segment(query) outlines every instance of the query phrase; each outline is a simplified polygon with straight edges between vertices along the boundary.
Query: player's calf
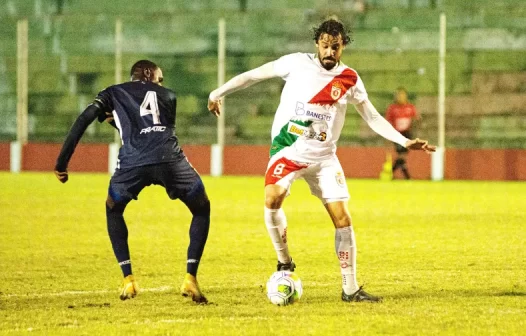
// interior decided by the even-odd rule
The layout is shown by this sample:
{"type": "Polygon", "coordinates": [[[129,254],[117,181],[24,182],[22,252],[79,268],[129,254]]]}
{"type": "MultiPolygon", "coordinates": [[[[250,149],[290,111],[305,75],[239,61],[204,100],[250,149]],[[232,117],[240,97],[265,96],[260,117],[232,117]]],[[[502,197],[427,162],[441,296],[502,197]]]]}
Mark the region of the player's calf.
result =
{"type": "Polygon", "coordinates": [[[127,203],[116,203],[109,195],[106,205],[107,228],[113,251],[121,269],[124,277],[126,277],[132,274],[132,267],[128,242],[128,230],[123,215],[124,209],[127,203]]]}

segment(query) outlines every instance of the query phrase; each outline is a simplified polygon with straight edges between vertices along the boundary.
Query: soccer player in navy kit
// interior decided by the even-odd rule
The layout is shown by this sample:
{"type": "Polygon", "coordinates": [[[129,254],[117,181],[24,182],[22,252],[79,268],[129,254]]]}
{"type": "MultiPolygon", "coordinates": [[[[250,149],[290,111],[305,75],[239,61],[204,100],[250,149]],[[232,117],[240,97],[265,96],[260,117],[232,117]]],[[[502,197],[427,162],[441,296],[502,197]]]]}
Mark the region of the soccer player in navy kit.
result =
{"type": "Polygon", "coordinates": [[[196,278],[199,264],[208,236],[210,221],[210,203],[200,176],[190,164],[180,147],[175,133],[176,105],[176,96],[174,92],[162,86],[162,71],[154,62],[142,60],[134,64],[131,70],[131,81],[109,87],[102,91],[77,119],[68,133],[56,163],[55,174],[62,183],[68,182],[67,166],[77,144],[87,127],[97,118],[100,122],[106,121],[118,129],[122,142],[119,154],[117,168],[110,181],[106,204],[107,226],[113,250],[124,275],[120,298],[124,300],[135,297],[138,290],[132,271],[128,241],[128,232],[123,213],[128,203],[137,197],[144,187],[154,184],[163,186],[171,200],[179,199],[186,205],[193,215],[190,227],[190,241],[187,254],[187,273],[181,287],[182,295],[191,297],[196,303],[207,303],[207,300],[200,290],[196,278]]]}

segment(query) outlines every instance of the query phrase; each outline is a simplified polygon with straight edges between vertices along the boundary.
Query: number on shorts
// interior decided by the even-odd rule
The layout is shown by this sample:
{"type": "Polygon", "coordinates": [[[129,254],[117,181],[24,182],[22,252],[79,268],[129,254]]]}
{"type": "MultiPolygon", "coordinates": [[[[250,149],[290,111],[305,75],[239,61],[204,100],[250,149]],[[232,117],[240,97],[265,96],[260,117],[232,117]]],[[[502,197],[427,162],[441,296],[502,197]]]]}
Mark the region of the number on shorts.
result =
{"type": "Polygon", "coordinates": [[[276,166],[274,170],[273,175],[278,175],[278,176],[282,174],[285,167],[285,164],[283,163],[281,163],[277,165],[276,166]]]}
{"type": "Polygon", "coordinates": [[[157,95],[155,91],[147,91],[147,92],[143,101],[141,105],[140,106],[140,114],[141,116],[152,115],[153,120],[153,124],[160,124],[159,109],[157,99],[157,95]]]}

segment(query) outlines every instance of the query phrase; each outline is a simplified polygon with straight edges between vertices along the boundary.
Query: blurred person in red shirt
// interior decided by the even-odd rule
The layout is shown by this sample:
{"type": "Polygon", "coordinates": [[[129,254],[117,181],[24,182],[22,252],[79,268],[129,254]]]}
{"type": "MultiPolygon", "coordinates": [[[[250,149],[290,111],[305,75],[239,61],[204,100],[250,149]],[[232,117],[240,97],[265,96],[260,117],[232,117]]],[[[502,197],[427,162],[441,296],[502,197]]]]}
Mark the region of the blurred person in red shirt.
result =
{"type": "MultiPolygon", "coordinates": [[[[386,118],[394,128],[407,138],[412,138],[412,130],[413,120],[418,120],[420,117],[414,105],[408,101],[407,89],[400,87],[395,91],[394,103],[390,104],[386,113],[386,118]]],[[[406,163],[406,158],[408,153],[408,149],[395,143],[395,145],[397,156],[392,169],[393,174],[400,168],[404,175],[405,179],[410,179],[410,177],[406,163]]]]}

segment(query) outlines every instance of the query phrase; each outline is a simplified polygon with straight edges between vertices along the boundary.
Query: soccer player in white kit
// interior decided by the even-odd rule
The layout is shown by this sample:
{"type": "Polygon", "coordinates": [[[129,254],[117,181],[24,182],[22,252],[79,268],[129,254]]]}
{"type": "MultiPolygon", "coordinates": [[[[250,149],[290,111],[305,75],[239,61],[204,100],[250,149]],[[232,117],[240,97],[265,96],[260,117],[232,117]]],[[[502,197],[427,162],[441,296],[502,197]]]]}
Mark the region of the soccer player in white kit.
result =
{"type": "Polygon", "coordinates": [[[418,139],[409,140],[393,128],[377,111],[369,100],[363,83],[357,72],[340,61],[343,50],[350,41],[349,34],[340,22],[329,19],[313,30],[317,54],[299,53],[289,54],[233,78],[210,94],[208,108],[215,116],[220,114],[222,97],[266,79],[280,77],[286,81],[272,127],[270,157],[265,178],[265,200],[264,219],[278,258],[277,269],[294,271],[295,265],[289,253],[287,242],[287,221],[282,205],[294,180],[304,177],[312,193],[322,201],[335,227],[335,247],[342,275],[342,300],[350,302],[379,302],[381,298],[368,293],[358,286],[356,278],[356,244],[348,206],[349,194],[342,168],[336,155],[336,144],[344,124],[347,104],[352,103],[360,115],[374,131],[385,138],[409,149],[433,152],[436,148],[426,141],[418,139]]]}

